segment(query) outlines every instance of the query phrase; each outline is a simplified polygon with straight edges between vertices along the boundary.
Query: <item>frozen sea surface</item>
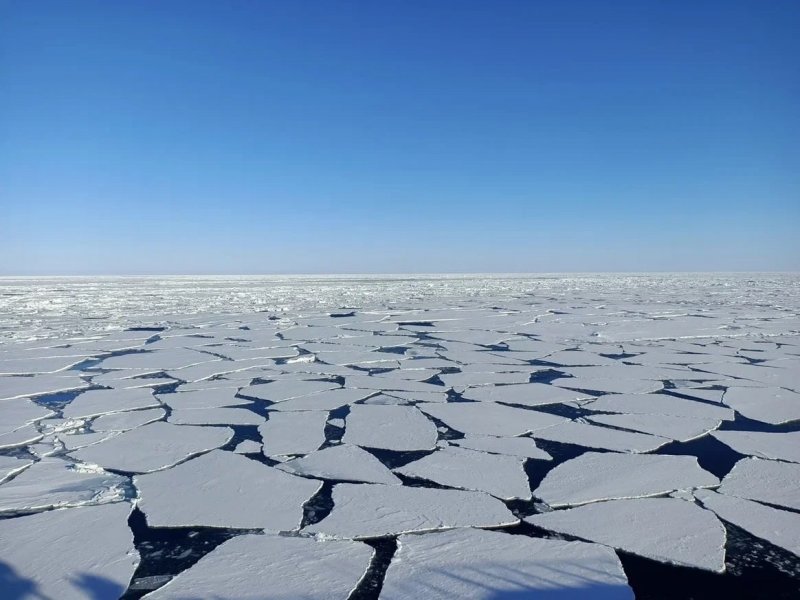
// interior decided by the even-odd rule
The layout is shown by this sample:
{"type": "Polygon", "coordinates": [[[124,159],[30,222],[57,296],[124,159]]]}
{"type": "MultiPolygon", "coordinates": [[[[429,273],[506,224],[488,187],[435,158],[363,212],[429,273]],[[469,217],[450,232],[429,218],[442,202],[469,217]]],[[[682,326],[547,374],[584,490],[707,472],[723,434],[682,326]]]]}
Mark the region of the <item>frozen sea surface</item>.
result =
{"type": "Polygon", "coordinates": [[[261,598],[350,598],[503,598],[786,599],[800,597],[800,277],[792,275],[646,275],[238,277],[1,279],[0,284],[0,598],[261,598]]]}

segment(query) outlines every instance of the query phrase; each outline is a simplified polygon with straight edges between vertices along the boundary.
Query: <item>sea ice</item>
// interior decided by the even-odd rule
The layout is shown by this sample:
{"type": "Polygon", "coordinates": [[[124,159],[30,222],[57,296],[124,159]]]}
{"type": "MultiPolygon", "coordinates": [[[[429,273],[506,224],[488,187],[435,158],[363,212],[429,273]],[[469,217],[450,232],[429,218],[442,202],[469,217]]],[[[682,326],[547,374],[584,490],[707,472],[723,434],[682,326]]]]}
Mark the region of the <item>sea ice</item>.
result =
{"type": "Polygon", "coordinates": [[[632,430],[673,439],[679,441],[686,441],[700,437],[720,426],[721,420],[699,417],[681,417],[670,415],[636,414],[598,414],[585,417],[589,422],[632,430]]]}
{"type": "Polygon", "coordinates": [[[317,450],[325,441],[324,429],[329,413],[318,411],[292,412],[282,412],[270,411],[268,421],[259,425],[259,431],[263,439],[264,454],[268,456],[280,455],[303,454],[317,450]]]}
{"type": "Polygon", "coordinates": [[[252,411],[244,408],[234,408],[225,407],[219,408],[179,409],[173,410],[167,421],[171,423],[186,425],[258,425],[264,423],[264,418],[252,411]]]}
{"type": "Polygon", "coordinates": [[[569,509],[533,515],[524,520],[538,527],[611,546],[618,549],[659,561],[719,572],[724,571],[726,530],[713,513],[685,500],[670,498],[641,498],[600,502],[569,509]]]}
{"type": "Polygon", "coordinates": [[[714,431],[711,435],[740,454],[770,459],[800,463],[800,431],[792,432],[763,432],[741,431],[714,431]]]}
{"type": "Polygon", "coordinates": [[[379,405],[354,405],[346,419],[346,428],[343,440],[347,443],[365,447],[402,451],[421,450],[430,450],[435,448],[438,436],[435,425],[416,408],[403,406],[379,405]]]}
{"type": "Polygon", "coordinates": [[[629,454],[587,452],[580,456],[562,463],[549,471],[540,485],[534,492],[534,496],[544,501],[552,507],[572,506],[606,500],[663,495],[676,490],[719,485],[719,478],[700,468],[695,457],[686,456],[629,454]]]}
{"type": "Polygon", "coordinates": [[[586,394],[572,391],[549,385],[537,383],[524,383],[526,384],[487,386],[482,386],[466,390],[463,395],[465,399],[490,402],[497,402],[527,406],[533,406],[553,404],[591,398],[586,394]]]}
{"type": "Polygon", "coordinates": [[[162,419],[166,413],[163,408],[155,408],[151,409],[121,412],[99,416],[92,421],[91,427],[93,431],[98,432],[123,431],[129,430],[162,419]]]}
{"type": "Polygon", "coordinates": [[[64,408],[63,413],[64,418],[70,419],[90,417],[123,411],[158,407],[161,405],[148,388],[132,388],[130,389],[102,389],[86,391],[77,396],[73,401],[64,408]]]}
{"type": "Polygon", "coordinates": [[[549,428],[533,431],[532,436],[536,439],[540,439],[563,443],[573,444],[590,448],[611,450],[617,452],[631,452],[640,453],[652,451],[672,441],[666,438],[647,434],[618,430],[575,421],[567,421],[549,428]]]}
{"type": "Polygon", "coordinates": [[[320,489],[321,482],[294,476],[237,454],[223,451],[213,451],[168,470],[134,477],[134,484],[140,492],[139,505],[151,527],[180,527],[203,526],[234,528],[261,528],[272,531],[291,531],[299,528],[303,514],[303,505],[320,489]]]}
{"type": "Polygon", "coordinates": [[[333,480],[359,482],[390,484],[400,484],[400,480],[373,455],[357,446],[346,444],[342,444],[307,454],[305,457],[290,460],[277,466],[278,469],[295,474],[333,480]]]}
{"type": "Polygon", "coordinates": [[[634,414],[668,415],[680,417],[725,420],[733,420],[735,415],[730,408],[705,402],[696,401],[680,398],[666,394],[609,394],[584,404],[583,407],[592,411],[634,414]]]}
{"type": "Polygon", "coordinates": [[[305,396],[319,392],[339,388],[339,385],[328,381],[287,379],[288,380],[277,380],[269,383],[253,385],[245,388],[240,391],[241,395],[273,402],[280,402],[294,398],[305,396]]]}
{"type": "Polygon", "coordinates": [[[179,574],[166,585],[147,595],[148,600],[186,598],[213,598],[217,600],[238,600],[263,597],[266,592],[271,596],[289,599],[339,600],[348,597],[369,566],[373,550],[364,543],[349,541],[318,541],[312,538],[287,537],[267,535],[242,535],[227,541],[207,555],[191,568],[179,574]]]}
{"type": "Polygon", "coordinates": [[[501,501],[483,492],[435,489],[375,484],[336,484],[332,495],[334,506],[330,514],[318,523],[304,528],[304,532],[351,539],[380,537],[388,535],[465,527],[490,527],[516,524],[517,520],[501,501]]]}
{"type": "Polygon", "coordinates": [[[800,514],[769,507],[757,502],[706,490],[702,490],[694,493],[704,507],[715,513],[722,519],[746,530],[755,536],[766,540],[775,545],[785,549],[794,554],[800,556],[800,514]]]}
{"type": "Polygon", "coordinates": [[[117,501],[123,498],[126,480],[119,476],[97,469],[84,469],[57,458],[45,458],[29,467],[8,481],[0,485],[0,514],[20,512],[33,512],[68,506],[78,506],[86,504],[99,504],[117,501]]]}
{"type": "Polygon", "coordinates": [[[724,494],[789,508],[800,512],[800,464],[752,458],[746,458],[739,461],[725,477],[717,491],[724,494]]]}
{"type": "Polygon", "coordinates": [[[96,464],[108,469],[134,473],[143,473],[168,468],[190,457],[224,445],[233,437],[233,431],[227,427],[208,427],[184,425],[176,425],[158,421],[112,437],[106,441],[71,452],[72,456],[85,463],[96,464]]]}
{"type": "Polygon", "coordinates": [[[502,499],[530,499],[531,493],[526,474],[523,467],[523,459],[506,455],[488,453],[455,447],[447,447],[395,469],[395,472],[412,477],[432,481],[446,486],[486,492],[502,499]]]}
{"type": "Polygon", "coordinates": [[[751,419],[772,424],[780,424],[800,420],[800,394],[779,387],[728,387],[722,399],[723,403],[731,407],[741,414],[751,419]]]}
{"type": "Polygon", "coordinates": [[[406,600],[412,598],[431,600],[448,600],[454,598],[466,600],[490,600],[502,598],[552,598],[598,600],[634,600],[618,557],[610,548],[595,544],[514,536],[500,532],[474,529],[457,529],[422,535],[401,535],[398,540],[398,549],[388,568],[380,596],[382,600],[406,600]]]}
{"type": "Polygon", "coordinates": [[[543,460],[551,460],[552,458],[548,453],[537,447],[534,440],[528,437],[500,437],[470,434],[462,438],[450,441],[451,444],[464,448],[498,454],[543,460]]]}
{"type": "Polygon", "coordinates": [[[456,402],[458,403],[435,404],[427,403],[417,405],[420,410],[442,421],[455,430],[467,434],[490,435],[512,437],[522,435],[528,432],[541,430],[565,422],[565,418],[538,411],[510,407],[495,403],[473,402],[456,402]]]}
{"type": "Polygon", "coordinates": [[[133,545],[133,535],[127,524],[131,507],[127,502],[107,505],[65,509],[16,518],[0,520],[0,555],[3,565],[3,587],[0,594],[9,599],[114,600],[124,593],[139,561],[139,556],[133,545]]]}

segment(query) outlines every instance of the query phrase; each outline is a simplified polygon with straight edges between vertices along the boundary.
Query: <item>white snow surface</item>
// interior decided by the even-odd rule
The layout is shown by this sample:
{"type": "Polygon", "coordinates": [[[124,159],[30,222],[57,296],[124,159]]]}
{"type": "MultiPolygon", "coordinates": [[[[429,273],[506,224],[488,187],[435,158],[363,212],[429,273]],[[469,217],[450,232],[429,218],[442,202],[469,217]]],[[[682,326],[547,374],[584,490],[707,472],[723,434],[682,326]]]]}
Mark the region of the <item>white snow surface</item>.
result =
{"type": "Polygon", "coordinates": [[[265,591],[269,592],[270,597],[291,599],[338,600],[348,597],[366,571],[374,550],[364,543],[344,540],[332,541],[317,541],[312,538],[283,537],[271,535],[242,535],[225,542],[190,568],[180,574],[163,587],[147,595],[147,600],[190,598],[213,598],[217,600],[253,600],[264,597],[265,591]]]}
{"type": "Polygon", "coordinates": [[[645,498],[606,501],[527,517],[525,521],[542,528],[596,542],[659,561],[719,572],[724,571],[724,561],[726,533],[722,523],[710,512],[686,500],[670,498],[645,498]]]}
{"type": "Polygon", "coordinates": [[[124,593],[139,561],[139,556],[133,544],[133,534],[126,524],[131,508],[127,502],[107,505],[57,510],[11,519],[0,520],[0,551],[4,572],[3,588],[0,592],[3,597],[25,599],[50,598],[64,600],[115,600],[124,593]]]}
{"type": "Polygon", "coordinates": [[[587,452],[578,457],[560,464],[547,473],[533,495],[554,507],[572,506],[607,500],[664,495],[674,491],[719,485],[719,478],[700,468],[695,457],[662,455],[624,454],[609,452],[587,452]]]}
{"type": "Polygon", "coordinates": [[[484,527],[510,525],[519,521],[500,501],[482,492],[371,484],[339,484],[334,487],[333,494],[334,507],[330,514],[319,522],[304,528],[304,532],[322,534],[333,537],[355,539],[379,537],[387,535],[466,527],[484,527]]]}
{"type": "Polygon", "coordinates": [[[304,504],[321,486],[321,482],[297,477],[231,452],[213,451],[165,471],[136,476],[133,481],[140,493],[139,507],[144,513],[150,526],[161,527],[178,527],[203,526],[241,528],[261,528],[272,531],[292,531],[300,527],[304,504]]]}
{"type": "Polygon", "coordinates": [[[470,528],[418,535],[403,535],[398,538],[398,549],[387,571],[381,595],[381,600],[405,600],[411,598],[424,598],[428,600],[447,600],[454,598],[469,600],[491,600],[504,597],[535,598],[559,597],[568,600],[634,600],[633,592],[629,587],[619,560],[611,548],[595,544],[532,538],[470,528]]]}

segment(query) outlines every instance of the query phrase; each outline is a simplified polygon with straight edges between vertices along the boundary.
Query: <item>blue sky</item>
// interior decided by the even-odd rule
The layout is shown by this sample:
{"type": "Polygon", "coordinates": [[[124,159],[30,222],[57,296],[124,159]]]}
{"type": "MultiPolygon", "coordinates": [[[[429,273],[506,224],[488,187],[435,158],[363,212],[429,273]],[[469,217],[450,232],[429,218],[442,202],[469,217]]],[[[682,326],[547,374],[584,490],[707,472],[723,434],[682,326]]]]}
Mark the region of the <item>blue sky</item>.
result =
{"type": "Polygon", "coordinates": [[[800,3],[794,0],[748,1],[416,1],[83,1],[6,0],[0,3],[0,274],[141,274],[246,273],[800,270],[800,3]]]}

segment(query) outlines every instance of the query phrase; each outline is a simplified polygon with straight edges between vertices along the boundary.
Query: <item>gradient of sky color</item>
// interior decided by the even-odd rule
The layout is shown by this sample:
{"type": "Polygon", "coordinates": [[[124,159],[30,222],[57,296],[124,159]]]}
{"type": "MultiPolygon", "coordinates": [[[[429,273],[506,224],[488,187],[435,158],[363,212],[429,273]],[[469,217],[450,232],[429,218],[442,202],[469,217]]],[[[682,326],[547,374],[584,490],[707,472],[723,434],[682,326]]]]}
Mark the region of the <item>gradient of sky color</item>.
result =
{"type": "Polygon", "coordinates": [[[0,3],[0,274],[126,274],[263,273],[800,270],[800,3],[795,0],[607,0],[519,0],[209,1],[5,0],[0,3]]]}

